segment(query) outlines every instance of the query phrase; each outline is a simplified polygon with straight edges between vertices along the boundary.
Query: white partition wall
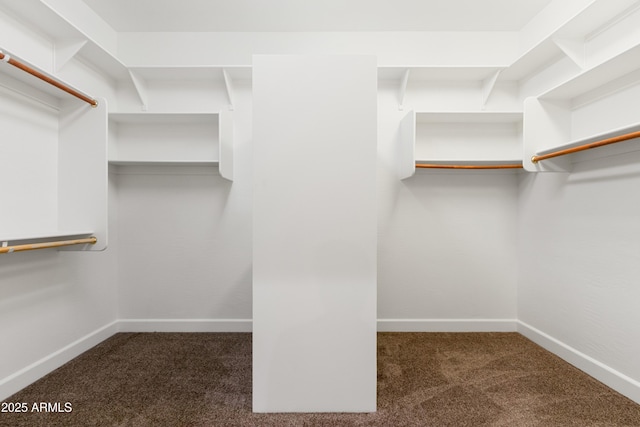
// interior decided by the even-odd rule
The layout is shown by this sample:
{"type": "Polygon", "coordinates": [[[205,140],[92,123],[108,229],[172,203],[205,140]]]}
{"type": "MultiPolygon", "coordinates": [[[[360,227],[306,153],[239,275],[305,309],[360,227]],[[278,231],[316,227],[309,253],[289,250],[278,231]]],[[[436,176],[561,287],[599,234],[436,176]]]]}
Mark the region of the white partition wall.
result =
{"type": "Polygon", "coordinates": [[[254,56],[253,73],[254,215],[253,260],[253,409],[257,412],[370,412],[376,409],[376,245],[377,73],[375,56],[254,56]]]}

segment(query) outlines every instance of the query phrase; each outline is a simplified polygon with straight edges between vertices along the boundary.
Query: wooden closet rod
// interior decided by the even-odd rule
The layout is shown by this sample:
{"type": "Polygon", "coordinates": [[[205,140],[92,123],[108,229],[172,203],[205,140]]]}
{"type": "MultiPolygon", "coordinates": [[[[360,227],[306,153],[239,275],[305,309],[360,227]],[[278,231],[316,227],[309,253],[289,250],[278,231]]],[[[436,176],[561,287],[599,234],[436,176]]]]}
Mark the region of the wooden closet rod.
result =
{"type": "Polygon", "coordinates": [[[452,169],[521,169],[523,165],[519,164],[506,164],[484,165],[473,165],[451,164],[426,164],[416,163],[415,168],[429,168],[452,169]]]}
{"type": "Polygon", "coordinates": [[[88,238],[48,242],[29,244],[0,247],[0,254],[16,252],[59,247],[75,245],[82,244],[94,244],[98,241],[96,237],[90,237],[88,238]]]}
{"type": "Polygon", "coordinates": [[[93,107],[97,107],[98,103],[96,100],[89,97],[59,82],[51,77],[20,62],[0,51],[0,60],[8,63],[40,79],[88,103],[93,107]]]}
{"type": "Polygon", "coordinates": [[[536,163],[540,161],[568,154],[570,154],[582,151],[607,145],[632,139],[640,137],[640,131],[637,131],[598,141],[581,145],[576,147],[560,150],[542,155],[534,155],[531,159],[532,163],[536,163]]]}

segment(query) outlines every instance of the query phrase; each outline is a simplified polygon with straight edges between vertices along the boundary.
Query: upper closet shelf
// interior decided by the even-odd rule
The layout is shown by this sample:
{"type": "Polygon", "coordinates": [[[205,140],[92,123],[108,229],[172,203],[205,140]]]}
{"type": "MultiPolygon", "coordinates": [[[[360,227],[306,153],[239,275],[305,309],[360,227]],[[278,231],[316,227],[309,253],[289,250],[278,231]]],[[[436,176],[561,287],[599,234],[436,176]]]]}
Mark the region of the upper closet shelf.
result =
{"type": "Polygon", "coordinates": [[[402,180],[415,175],[416,168],[481,169],[508,168],[519,168],[522,163],[521,154],[521,141],[523,112],[494,112],[480,111],[458,112],[420,112],[410,111],[401,122],[399,149],[399,175],[402,180]]]}
{"type": "Polygon", "coordinates": [[[146,112],[149,108],[149,98],[148,94],[153,86],[160,87],[168,83],[173,86],[187,82],[196,82],[203,87],[223,87],[226,91],[229,103],[229,110],[233,111],[235,107],[236,92],[235,87],[238,81],[251,81],[252,77],[251,67],[246,66],[221,66],[201,65],[199,66],[162,66],[144,67],[132,66],[128,67],[128,73],[141,103],[141,110],[146,112]]]}
{"type": "Polygon", "coordinates": [[[183,112],[175,113],[173,112],[159,113],[137,112],[127,113],[111,112],[108,119],[112,122],[122,124],[145,124],[149,125],[160,124],[176,125],[185,124],[204,124],[218,121],[218,112],[183,112]]]}
{"type": "Polygon", "coordinates": [[[523,112],[517,112],[486,111],[456,112],[434,111],[432,112],[416,112],[416,119],[417,123],[501,123],[520,123],[523,119],[523,112]]]}
{"type": "Polygon", "coordinates": [[[235,80],[252,80],[252,68],[249,66],[236,66],[232,65],[223,67],[207,65],[203,65],[197,66],[186,66],[182,67],[170,66],[130,66],[128,69],[144,79],[149,80],[163,80],[167,81],[176,80],[212,80],[221,82],[224,80],[223,71],[235,80]]]}
{"type": "Polygon", "coordinates": [[[93,231],[57,231],[53,232],[29,233],[17,236],[0,236],[0,243],[3,245],[7,244],[11,245],[16,244],[22,244],[34,242],[44,242],[53,240],[72,239],[77,239],[87,237],[92,235],[93,231]]]}
{"type": "Polygon", "coordinates": [[[219,166],[219,161],[213,160],[209,161],[196,159],[191,160],[187,159],[188,160],[109,160],[109,165],[122,166],[219,166]]]}
{"type": "Polygon", "coordinates": [[[233,132],[232,111],[204,113],[110,113],[109,118],[110,125],[109,150],[109,164],[123,166],[157,165],[172,166],[218,166],[222,177],[233,180],[233,132]]]}
{"type": "Polygon", "coordinates": [[[448,82],[469,81],[478,82],[482,88],[482,97],[483,105],[485,105],[494,87],[500,72],[508,65],[497,65],[493,66],[445,66],[423,67],[378,67],[378,78],[379,82],[386,82],[397,87],[398,104],[400,111],[404,109],[405,96],[407,89],[410,84],[418,84],[421,82],[448,82]]]}
{"type": "Polygon", "coordinates": [[[619,80],[626,77],[632,84],[638,77],[630,73],[640,70],[640,44],[630,49],[615,56],[604,63],[590,69],[586,70],[572,79],[548,91],[540,96],[539,99],[571,102],[578,98],[582,98],[585,94],[589,94],[596,89],[600,92],[605,93],[610,92],[613,86],[623,87],[626,83],[619,80]]]}
{"type": "Polygon", "coordinates": [[[524,165],[527,170],[542,172],[566,172],[571,170],[573,162],[586,156],[590,158],[624,152],[635,148],[629,144],[620,144],[613,148],[590,150],[590,154],[577,157],[571,152],[565,155],[538,161],[534,157],[568,149],[578,146],[617,137],[638,130],[640,125],[637,113],[640,109],[640,46],[636,46],[589,70],[535,98],[528,98],[525,102],[524,165]]]}
{"type": "Polygon", "coordinates": [[[508,66],[508,64],[501,64],[490,66],[440,66],[426,67],[422,66],[418,67],[408,66],[388,67],[384,66],[378,68],[378,80],[387,80],[398,81],[403,79],[408,69],[411,81],[419,81],[432,80],[436,81],[449,80],[476,80],[480,81],[489,77],[498,71],[508,66]]]}
{"type": "Polygon", "coordinates": [[[599,33],[604,31],[613,23],[621,20],[635,11],[638,5],[636,0],[611,0],[609,1],[596,1],[589,4],[579,13],[571,18],[533,45],[500,74],[499,80],[516,81],[523,80],[563,55],[571,59],[580,69],[584,69],[589,62],[587,45],[589,41],[597,37],[599,33]]]}
{"type": "Polygon", "coordinates": [[[539,70],[545,65],[549,63],[555,58],[560,56],[562,52],[554,42],[550,39],[545,39],[522,55],[512,64],[500,73],[499,79],[503,81],[518,81],[523,79],[532,73],[539,70]]]}

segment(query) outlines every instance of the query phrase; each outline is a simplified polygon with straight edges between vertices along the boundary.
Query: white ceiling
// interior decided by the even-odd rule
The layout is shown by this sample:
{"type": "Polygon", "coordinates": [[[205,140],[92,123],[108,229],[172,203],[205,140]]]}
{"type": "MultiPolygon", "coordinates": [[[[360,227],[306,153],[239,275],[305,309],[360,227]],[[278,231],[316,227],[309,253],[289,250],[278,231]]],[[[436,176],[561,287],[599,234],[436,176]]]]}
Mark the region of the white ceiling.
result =
{"type": "Polygon", "coordinates": [[[267,31],[271,32],[308,31],[518,31],[552,0],[82,0],[118,32],[166,32],[267,31]]]}

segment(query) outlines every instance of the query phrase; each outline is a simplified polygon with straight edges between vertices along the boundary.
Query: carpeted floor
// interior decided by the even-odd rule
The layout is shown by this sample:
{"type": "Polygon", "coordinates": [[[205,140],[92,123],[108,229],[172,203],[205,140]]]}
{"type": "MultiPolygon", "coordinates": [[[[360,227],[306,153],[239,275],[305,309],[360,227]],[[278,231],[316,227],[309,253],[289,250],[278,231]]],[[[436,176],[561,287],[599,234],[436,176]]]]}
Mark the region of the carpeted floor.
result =
{"type": "Polygon", "coordinates": [[[109,339],[8,399],[4,402],[27,403],[27,413],[0,413],[0,426],[364,426],[640,426],[640,406],[615,392],[516,333],[378,333],[378,412],[369,414],[252,414],[251,409],[251,335],[239,333],[120,333],[109,339]],[[41,401],[60,412],[37,412],[41,401]]]}

